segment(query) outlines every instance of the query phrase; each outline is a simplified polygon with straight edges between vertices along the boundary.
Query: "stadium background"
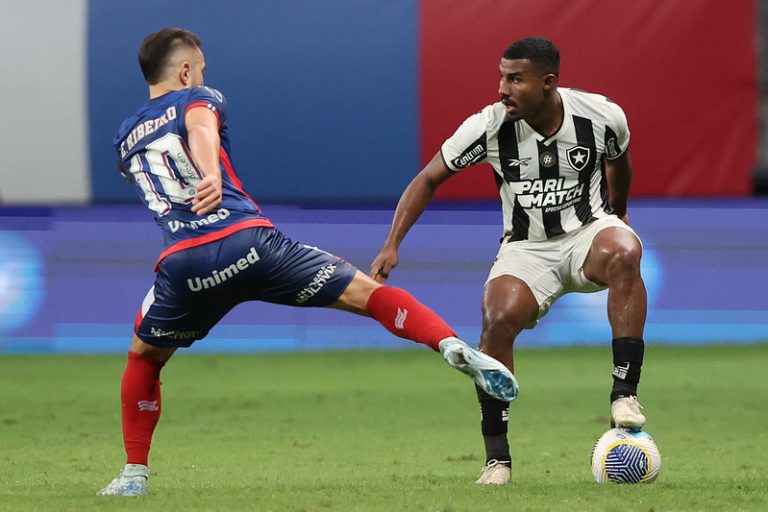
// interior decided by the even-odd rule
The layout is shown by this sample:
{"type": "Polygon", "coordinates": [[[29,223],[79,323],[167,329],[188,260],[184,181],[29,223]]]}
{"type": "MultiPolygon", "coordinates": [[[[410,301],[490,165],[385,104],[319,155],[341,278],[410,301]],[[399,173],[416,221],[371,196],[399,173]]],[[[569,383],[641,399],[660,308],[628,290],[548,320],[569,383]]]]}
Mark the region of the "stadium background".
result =
{"type": "MultiPolygon", "coordinates": [[[[547,35],[562,49],[561,83],[607,94],[623,106],[629,117],[635,170],[630,218],[645,242],[644,272],[649,291],[648,340],[657,343],[756,342],[768,339],[766,302],[768,242],[766,200],[752,196],[750,174],[759,162],[759,76],[755,31],[759,14],[752,0],[600,1],[356,1],[226,2],[138,1],[35,1],[6,3],[0,25],[0,103],[5,119],[0,137],[0,198],[0,351],[125,351],[136,309],[152,281],[151,267],[161,247],[159,232],[115,170],[111,139],[120,121],[144,101],[146,90],[136,63],[136,52],[144,34],[167,25],[183,26],[201,35],[209,67],[205,80],[227,94],[235,164],[246,188],[282,230],[300,240],[336,252],[365,270],[385,236],[396,199],[413,175],[466,116],[496,99],[498,55],[511,40],[531,34],[547,35]]],[[[407,237],[392,283],[405,287],[444,316],[466,339],[478,339],[480,292],[500,235],[500,219],[490,169],[481,167],[447,182],[437,203],[407,237]]],[[[369,320],[332,312],[252,304],[240,306],[194,350],[317,350],[338,347],[408,347],[369,320]]],[[[566,296],[536,329],[520,337],[523,346],[602,344],[610,338],[602,294],[566,296]]]]}

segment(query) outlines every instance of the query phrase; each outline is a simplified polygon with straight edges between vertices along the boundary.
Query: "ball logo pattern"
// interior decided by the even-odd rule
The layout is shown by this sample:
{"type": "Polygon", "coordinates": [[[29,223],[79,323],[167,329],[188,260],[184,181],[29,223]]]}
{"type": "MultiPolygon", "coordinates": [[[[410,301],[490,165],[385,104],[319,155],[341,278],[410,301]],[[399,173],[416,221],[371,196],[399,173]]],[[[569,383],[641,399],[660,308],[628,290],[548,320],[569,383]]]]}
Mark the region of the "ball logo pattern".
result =
{"type": "Polygon", "coordinates": [[[591,462],[593,475],[598,483],[614,482],[619,483],[641,483],[653,481],[658,475],[661,462],[660,452],[653,438],[646,432],[631,432],[627,430],[614,428],[608,431],[595,443],[591,456],[591,462]]]}

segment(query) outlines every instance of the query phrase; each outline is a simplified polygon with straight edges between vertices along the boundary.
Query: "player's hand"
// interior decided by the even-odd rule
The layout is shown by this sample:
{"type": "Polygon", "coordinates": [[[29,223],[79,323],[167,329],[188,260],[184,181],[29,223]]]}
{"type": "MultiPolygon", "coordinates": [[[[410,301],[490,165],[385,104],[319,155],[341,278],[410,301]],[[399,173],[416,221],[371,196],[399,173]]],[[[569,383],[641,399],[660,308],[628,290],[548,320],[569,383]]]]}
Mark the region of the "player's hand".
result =
{"type": "Polygon", "coordinates": [[[206,214],[221,204],[222,200],[222,184],[220,175],[216,174],[212,175],[206,175],[197,187],[197,192],[192,201],[192,212],[201,216],[206,214]]]}
{"type": "Polygon", "coordinates": [[[382,283],[386,281],[391,270],[396,267],[399,261],[397,250],[385,247],[379,253],[371,264],[369,276],[378,282],[382,283]]]}

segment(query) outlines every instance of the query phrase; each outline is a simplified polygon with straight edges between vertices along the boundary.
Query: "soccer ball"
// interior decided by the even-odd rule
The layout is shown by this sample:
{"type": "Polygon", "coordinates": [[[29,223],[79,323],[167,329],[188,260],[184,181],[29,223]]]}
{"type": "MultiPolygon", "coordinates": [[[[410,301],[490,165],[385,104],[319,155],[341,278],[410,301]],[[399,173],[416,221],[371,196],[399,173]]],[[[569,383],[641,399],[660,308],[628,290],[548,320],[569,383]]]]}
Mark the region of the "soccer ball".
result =
{"type": "Polygon", "coordinates": [[[591,467],[594,478],[599,483],[613,482],[618,483],[639,483],[652,482],[658,475],[661,463],[661,456],[657,446],[651,435],[643,431],[634,432],[620,428],[613,428],[604,433],[596,442],[592,450],[591,459],[591,467]]]}

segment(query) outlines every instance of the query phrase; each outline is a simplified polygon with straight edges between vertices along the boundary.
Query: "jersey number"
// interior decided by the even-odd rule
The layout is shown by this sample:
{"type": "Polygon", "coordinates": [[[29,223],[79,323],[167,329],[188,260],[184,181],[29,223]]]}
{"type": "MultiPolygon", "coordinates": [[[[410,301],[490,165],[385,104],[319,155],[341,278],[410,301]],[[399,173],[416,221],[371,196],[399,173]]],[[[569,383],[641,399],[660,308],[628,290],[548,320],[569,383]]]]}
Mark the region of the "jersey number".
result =
{"type": "Polygon", "coordinates": [[[203,175],[193,162],[185,143],[177,134],[169,133],[148,144],[145,151],[132,157],[130,167],[130,171],[143,192],[149,208],[161,216],[166,215],[172,208],[171,203],[186,204],[192,200],[196,193],[196,186],[202,180],[203,175]]]}

